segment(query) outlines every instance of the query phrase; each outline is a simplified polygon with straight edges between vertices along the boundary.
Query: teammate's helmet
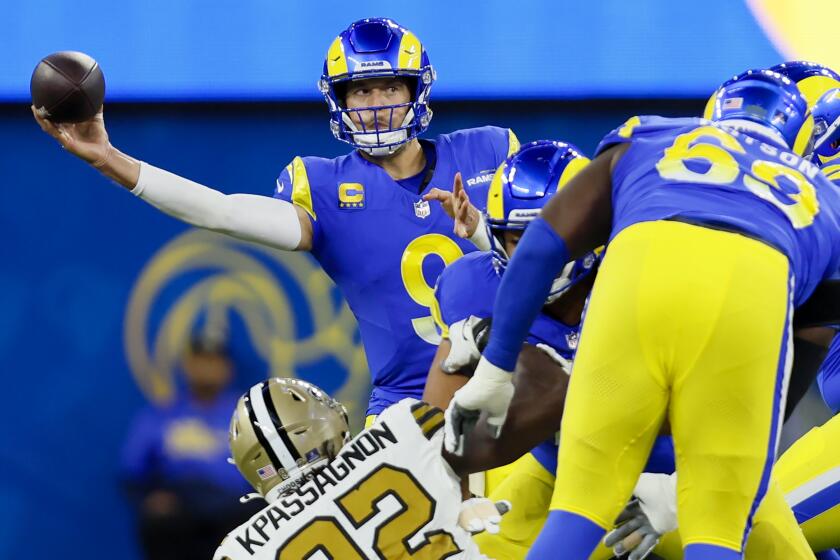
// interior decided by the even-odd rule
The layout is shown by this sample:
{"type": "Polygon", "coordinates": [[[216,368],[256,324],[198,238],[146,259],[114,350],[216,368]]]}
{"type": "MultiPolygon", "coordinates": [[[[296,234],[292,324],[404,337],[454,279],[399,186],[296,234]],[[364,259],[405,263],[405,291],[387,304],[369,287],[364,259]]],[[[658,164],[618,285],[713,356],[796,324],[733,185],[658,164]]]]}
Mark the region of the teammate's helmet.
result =
{"type": "MultiPolygon", "coordinates": [[[[496,171],[489,188],[485,218],[494,264],[500,273],[506,268],[509,258],[504,245],[503,231],[525,230],[528,224],[538,216],[541,210],[556,192],[590,162],[574,145],[561,142],[543,140],[529,143],[507,158],[496,171]]],[[[595,269],[597,261],[596,253],[592,252],[568,264],[554,281],[548,300],[553,301],[595,269]]]]}
{"type": "Polygon", "coordinates": [[[431,87],[436,76],[426,51],[416,36],[389,18],[370,18],[354,22],[333,41],[328,51],[319,87],[327,102],[331,116],[330,126],[335,137],[373,155],[381,156],[394,152],[398,147],[426,130],[432,117],[432,112],[428,105],[431,87]],[[403,104],[351,109],[347,109],[344,99],[348,83],[354,80],[394,76],[406,78],[412,91],[412,101],[403,104]],[[375,111],[372,130],[358,125],[352,119],[352,112],[375,111]],[[402,122],[394,122],[394,111],[405,106],[408,110],[402,122]],[[378,118],[383,111],[389,123],[388,128],[381,128],[378,118]]]}
{"type": "Polygon", "coordinates": [[[714,121],[740,120],[753,122],[777,132],[781,140],[790,148],[801,155],[809,152],[813,135],[813,121],[809,113],[807,102],[791,80],[775,72],[758,69],[747,71],[725,82],[718,90],[712,117],[714,121]]]}
{"type": "Polygon", "coordinates": [[[346,408],[316,386],[301,380],[285,378],[272,378],[255,385],[239,399],[230,424],[229,439],[233,461],[240,472],[261,496],[270,502],[296,488],[311,478],[316,470],[326,465],[350,438],[346,408]]]}
{"type": "MultiPolygon", "coordinates": [[[[812,109],[814,104],[827,90],[840,87],[840,76],[829,68],[816,63],[804,61],[789,61],[774,66],[768,69],[791,79],[797,86],[808,103],[808,108],[812,109]]],[[[706,104],[703,117],[708,119],[712,118],[717,91],[715,91],[706,104]]]]}
{"type": "Polygon", "coordinates": [[[814,144],[812,160],[819,165],[823,165],[840,154],[840,89],[831,89],[819,98],[812,109],[812,114],[814,121],[814,144]]]}
{"type": "Polygon", "coordinates": [[[797,86],[808,103],[810,109],[814,104],[828,89],[840,88],[840,75],[829,68],[817,63],[805,61],[789,61],[774,66],[769,69],[791,79],[797,86]]]}

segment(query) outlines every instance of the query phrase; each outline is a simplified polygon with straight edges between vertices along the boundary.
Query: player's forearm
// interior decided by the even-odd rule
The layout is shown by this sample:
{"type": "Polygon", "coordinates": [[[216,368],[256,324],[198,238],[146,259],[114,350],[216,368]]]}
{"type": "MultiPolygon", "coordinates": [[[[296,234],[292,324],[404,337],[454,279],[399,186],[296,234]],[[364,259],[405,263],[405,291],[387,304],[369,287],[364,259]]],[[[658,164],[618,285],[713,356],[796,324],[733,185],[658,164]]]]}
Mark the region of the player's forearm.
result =
{"type": "Polygon", "coordinates": [[[495,301],[490,338],[483,356],[494,365],[507,371],[513,371],[520,350],[530,328],[549,294],[553,280],[567,262],[569,255],[564,242],[542,218],[538,218],[526,229],[504,274],[495,301]]]}
{"type": "Polygon", "coordinates": [[[136,185],[131,192],[162,211],[191,225],[230,235],[285,250],[292,250],[305,247],[300,219],[294,206],[286,201],[257,195],[241,194],[228,195],[146,163],[139,163],[136,185]]]}
{"type": "Polygon", "coordinates": [[[466,375],[456,374],[448,374],[444,373],[440,366],[441,362],[445,359],[449,352],[451,346],[448,340],[444,339],[439,347],[434,359],[427,378],[422,398],[423,401],[433,406],[444,409],[448,406],[455,391],[465,385],[469,379],[466,375]]]}
{"type": "Polygon", "coordinates": [[[137,184],[140,174],[140,162],[129,156],[121,152],[109,144],[104,157],[98,162],[89,162],[103,174],[129,190],[132,190],[137,184]]]}
{"type": "Polygon", "coordinates": [[[459,457],[447,455],[447,459],[454,470],[462,475],[487,470],[510,463],[553,435],[560,427],[569,377],[566,371],[543,351],[527,343],[522,347],[513,380],[516,388],[503,431],[498,439],[493,437],[488,430],[485,422],[480,421],[467,439],[465,453],[459,457]]]}

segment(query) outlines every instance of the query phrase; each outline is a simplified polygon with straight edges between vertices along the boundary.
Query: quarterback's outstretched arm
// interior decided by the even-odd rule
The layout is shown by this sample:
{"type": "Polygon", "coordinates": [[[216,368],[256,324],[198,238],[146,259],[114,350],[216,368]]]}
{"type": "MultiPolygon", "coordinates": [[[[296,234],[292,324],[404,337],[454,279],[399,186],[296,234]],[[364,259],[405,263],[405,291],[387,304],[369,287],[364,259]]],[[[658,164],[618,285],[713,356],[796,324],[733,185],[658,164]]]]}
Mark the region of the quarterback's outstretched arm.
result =
{"type": "Polygon", "coordinates": [[[456,393],[446,412],[447,419],[445,443],[448,450],[457,454],[463,452],[464,434],[472,429],[481,411],[487,412],[487,423],[493,435],[497,437],[504,423],[514,390],[510,374],[514,369],[523,342],[535,318],[544,304],[554,279],[567,263],[607,242],[611,228],[612,211],[611,196],[611,173],[615,163],[627,148],[623,146],[616,146],[601,153],[549,201],[538,218],[529,225],[522,237],[501,281],[496,297],[493,314],[494,319],[488,344],[471,380],[456,393]]]}
{"type": "Polygon", "coordinates": [[[246,194],[228,195],[137,160],[117,150],[110,143],[101,112],[88,121],[75,124],[56,124],[46,119],[33,107],[33,114],[41,128],[60,143],[64,149],[85,161],[156,208],[189,224],[285,250],[309,250],[312,242],[312,226],[305,211],[285,201],[269,197],[246,194]]]}

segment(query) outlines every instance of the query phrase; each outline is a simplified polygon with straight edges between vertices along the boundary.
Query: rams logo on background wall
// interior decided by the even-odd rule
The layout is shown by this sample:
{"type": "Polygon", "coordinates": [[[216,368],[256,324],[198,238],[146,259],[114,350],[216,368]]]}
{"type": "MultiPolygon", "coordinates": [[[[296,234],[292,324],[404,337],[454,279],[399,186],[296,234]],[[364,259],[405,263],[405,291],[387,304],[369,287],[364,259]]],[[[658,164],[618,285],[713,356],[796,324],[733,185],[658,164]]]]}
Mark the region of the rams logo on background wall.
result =
{"type": "Polygon", "coordinates": [[[835,40],[837,23],[840,19],[840,3],[832,0],[747,0],[748,5],[765,33],[782,55],[788,60],[801,59],[814,61],[834,69],[840,68],[840,43],[835,40]]]}
{"type": "Polygon", "coordinates": [[[337,289],[309,255],[274,250],[202,230],[191,230],[165,245],[146,264],[132,290],[125,317],[124,341],[128,364],[141,390],[153,402],[166,402],[175,394],[175,374],[182,351],[200,322],[214,330],[224,330],[229,317],[235,314],[244,326],[250,345],[264,362],[270,375],[287,375],[295,373],[308,378],[318,375],[344,380],[340,388],[332,393],[350,408],[361,407],[360,413],[350,415],[361,418],[369,391],[369,375],[363,351],[358,340],[356,322],[337,289]]]}

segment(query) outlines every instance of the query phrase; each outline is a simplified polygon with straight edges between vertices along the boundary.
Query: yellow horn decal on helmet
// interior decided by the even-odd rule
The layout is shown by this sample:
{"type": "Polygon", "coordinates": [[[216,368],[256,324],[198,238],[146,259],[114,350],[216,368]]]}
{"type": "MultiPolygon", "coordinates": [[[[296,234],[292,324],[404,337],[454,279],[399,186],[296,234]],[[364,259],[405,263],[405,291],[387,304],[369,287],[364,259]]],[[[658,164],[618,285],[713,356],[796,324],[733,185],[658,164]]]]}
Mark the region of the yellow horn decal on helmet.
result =
{"type": "Polygon", "coordinates": [[[704,109],[702,116],[704,119],[711,120],[714,114],[715,102],[718,92],[718,90],[715,90],[710,97],[707,102],[704,109]]]}
{"type": "Polygon", "coordinates": [[[337,37],[328,49],[327,58],[327,74],[331,77],[348,73],[348,69],[347,62],[341,37],[337,37]]]}
{"type": "Polygon", "coordinates": [[[558,181],[557,192],[562,188],[587,165],[591,161],[585,157],[578,157],[571,160],[563,171],[558,181]]]}
{"type": "Polygon", "coordinates": [[[810,110],[818,99],[829,90],[840,87],[840,82],[828,76],[817,75],[805,78],[796,83],[797,86],[807,101],[810,110]]]}
{"type": "Polygon", "coordinates": [[[822,172],[829,180],[833,181],[837,181],[840,177],[840,164],[834,164],[823,167],[822,172]]]}
{"type": "Polygon", "coordinates": [[[811,143],[814,127],[814,121],[812,115],[809,113],[803,124],[798,132],[792,148],[794,153],[801,156],[805,156],[807,151],[811,147],[811,143]]]}
{"type": "Polygon", "coordinates": [[[399,69],[420,70],[422,51],[422,46],[419,40],[414,34],[409,31],[405,31],[403,35],[399,49],[398,65],[399,69]]]}
{"type": "Polygon", "coordinates": [[[505,218],[503,198],[502,194],[503,190],[504,179],[506,171],[506,164],[502,163],[498,168],[493,177],[488,191],[487,208],[487,214],[492,219],[501,220],[505,218]]]}

